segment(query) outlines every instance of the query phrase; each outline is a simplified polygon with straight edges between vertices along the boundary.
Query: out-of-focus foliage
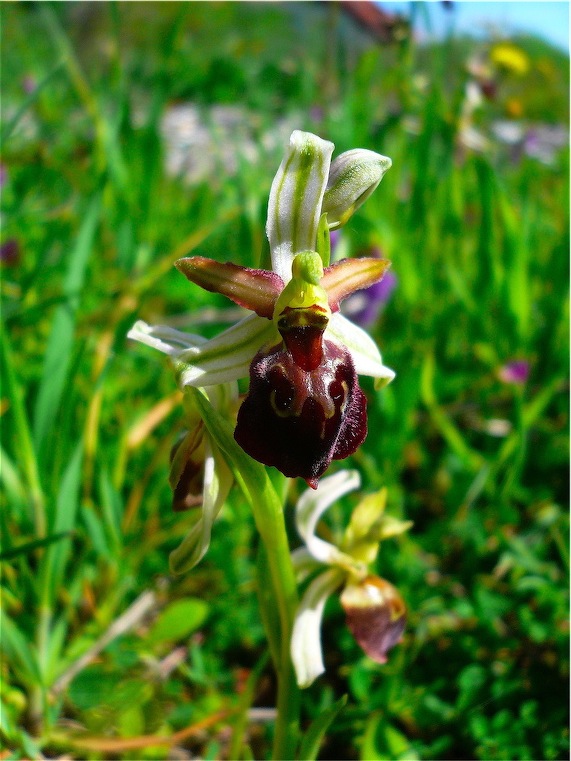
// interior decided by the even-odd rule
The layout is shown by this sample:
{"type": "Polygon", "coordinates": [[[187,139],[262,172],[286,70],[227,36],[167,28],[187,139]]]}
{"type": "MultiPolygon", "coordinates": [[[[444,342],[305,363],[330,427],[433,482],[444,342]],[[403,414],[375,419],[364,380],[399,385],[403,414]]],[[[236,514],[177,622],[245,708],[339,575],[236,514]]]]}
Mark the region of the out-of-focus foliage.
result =
{"type": "MultiPolygon", "coordinates": [[[[397,379],[379,395],[367,386],[371,434],[350,463],[361,471],[366,491],[388,487],[388,513],[415,521],[411,532],[383,547],[377,570],[399,588],[411,612],[405,639],[383,667],[366,660],[345,628],[341,607],[331,602],[323,635],[327,674],[302,696],[306,724],[348,692],[348,703],[327,732],[322,758],[565,758],[568,750],[568,251],[568,57],[535,39],[473,41],[459,38],[420,48],[403,32],[393,44],[373,44],[333,4],[163,3],[5,5],[2,16],[2,382],[2,697],[0,735],[15,758],[65,753],[74,757],[165,758],[169,745],[214,758],[229,754],[232,727],[244,727],[254,758],[267,756],[271,724],[262,710],[275,702],[271,670],[262,657],[264,640],[253,581],[255,531],[248,507],[234,492],[217,525],[209,553],[198,568],[182,578],[169,578],[167,558],[187,531],[189,515],[172,513],[167,480],[169,451],[183,423],[167,364],[124,338],[136,315],[211,335],[236,317],[228,303],[189,285],[170,265],[190,251],[253,266],[261,257],[268,190],[291,128],[309,129],[335,142],[339,152],[358,145],[391,156],[394,167],[337,240],[337,255],[362,255],[375,248],[392,261],[397,285],[372,329],[397,379]],[[517,359],[530,371],[525,382],[507,382],[506,366],[517,359]]],[[[347,523],[350,498],[331,511],[338,531],[347,523]]]]}

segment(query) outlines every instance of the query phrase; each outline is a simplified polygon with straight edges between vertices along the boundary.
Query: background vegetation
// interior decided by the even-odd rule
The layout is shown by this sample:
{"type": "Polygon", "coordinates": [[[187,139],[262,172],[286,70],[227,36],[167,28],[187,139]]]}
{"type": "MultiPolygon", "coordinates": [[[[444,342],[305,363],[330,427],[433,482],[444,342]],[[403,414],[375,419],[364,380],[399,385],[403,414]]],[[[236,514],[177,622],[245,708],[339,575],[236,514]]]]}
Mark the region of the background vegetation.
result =
{"type": "MultiPolygon", "coordinates": [[[[231,737],[245,733],[255,758],[267,756],[275,684],[266,662],[253,582],[255,539],[251,515],[235,491],[216,526],[209,554],[193,573],[170,578],[166,559],[185,534],[190,516],[172,512],[167,480],[169,451],[181,426],[179,397],[165,361],[124,338],[136,316],[212,335],[236,316],[227,302],[193,287],[171,267],[176,257],[193,252],[252,265],[262,253],[268,191],[291,128],[309,129],[335,142],[337,151],[363,146],[391,156],[393,168],[341,235],[340,251],[356,256],[377,246],[392,262],[398,285],[371,329],[397,379],[379,395],[368,384],[371,435],[352,460],[369,491],[387,485],[391,513],[415,521],[408,535],[383,547],[377,571],[398,586],[410,609],[406,636],[383,668],[366,659],[350,637],[337,602],[328,605],[323,635],[328,673],[302,696],[306,722],[346,692],[349,701],[321,748],[322,758],[403,759],[556,759],[568,756],[568,203],[568,57],[536,39],[474,41],[453,38],[421,49],[400,23],[390,44],[379,45],[355,29],[336,5],[300,3],[289,6],[239,3],[22,4],[2,7],[2,422],[1,757],[152,758],[229,757],[231,737]],[[524,372],[510,381],[510,362],[518,360],[524,372]]],[[[336,530],[344,527],[354,499],[333,510],[336,530]]],[[[291,504],[302,487],[293,483],[291,504]]]]}

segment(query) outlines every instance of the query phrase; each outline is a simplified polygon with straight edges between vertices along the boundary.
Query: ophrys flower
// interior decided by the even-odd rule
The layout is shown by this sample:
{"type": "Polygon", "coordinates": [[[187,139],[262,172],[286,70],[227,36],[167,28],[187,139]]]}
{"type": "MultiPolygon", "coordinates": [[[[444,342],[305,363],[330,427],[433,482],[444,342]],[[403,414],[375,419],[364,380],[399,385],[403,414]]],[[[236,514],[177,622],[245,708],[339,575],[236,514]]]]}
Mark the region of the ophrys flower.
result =
{"type": "MultiPolygon", "coordinates": [[[[339,313],[339,303],[347,296],[380,280],[390,263],[380,258],[346,259],[329,266],[329,230],[341,226],[376,187],[391,164],[390,159],[367,150],[350,150],[331,162],[333,145],[310,133],[295,131],[291,137],[289,147],[272,185],[268,209],[267,229],[273,270],[253,269],[200,257],[184,258],[175,265],[193,282],[210,291],[221,293],[254,313],[213,339],[177,354],[176,363],[181,386],[209,386],[250,376],[250,390],[238,413],[235,438],[246,452],[265,464],[274,466],[289,477],[301,476],[314,488],[332,460],[343,458],[354,452],[366,436],[366,400],[357,382],[357,374],[371,375],[382,386],[394,377],[393,371],[384,366],[377,346],[365,332],[339,313]]],[[[153,331],[139,322],[139,330],[153,331]]]]}
{"type": "Polygon", "coordinates": [[[316,491],[306,491],[299,499],[296,508],[296,527],[305,544],[291,554],[300,582],[314,575],[301,600],[294,624],[291,642],[291,655],[299,685],[307,688],[324,670],[320,631],[325,604],[329,596],[341,589],[341,602],[346,613],[347,624],[356,640],[368,656],[383,664],[386,660],[386,654],[401,638],[406,620],[406,609],[403,601],[395,587],[387,581],[371,573],[369,567],[375,560],[381,541],[401,533],[410,527],[411,522],[403,522],[385,514],[386,490],[366,496],[353,511],[350,522],[338,546],[324,540],[315,534],[317,525],[325,511],[339,499],[359,486],[360,478],[357,471],[341,471],[323,479],[316,491]]]}

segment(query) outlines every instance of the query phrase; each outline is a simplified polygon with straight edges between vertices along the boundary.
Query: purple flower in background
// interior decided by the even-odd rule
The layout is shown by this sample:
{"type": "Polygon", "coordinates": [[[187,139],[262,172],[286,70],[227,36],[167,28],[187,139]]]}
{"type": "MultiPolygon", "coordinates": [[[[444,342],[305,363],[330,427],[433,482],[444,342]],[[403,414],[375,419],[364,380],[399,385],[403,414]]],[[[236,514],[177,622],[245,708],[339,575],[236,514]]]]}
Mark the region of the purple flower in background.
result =
{"type": "Polygon", "coordinates": [[[7,183],[8,179],[8,173],[6,165],[4,163],[0,163],[0,189],[4,188],[7,183]]]}
{"type": "Polygon", "coordinates": [[[22,80],[21,86],[25,94],[29,95],[35,91],[37,84],[36,80],[34,76],[28,73],[22,80]]]}
{"type": "Polygon", "coordinates": [[[6,266],[16,266],[20,260],[20,246],[18,240],[11,238],[0,245],[0,262],[6,266]]]}
{"type": "Polygon", "coordinates": [[[522,385],[526,383],[528,379],[530,371],[529,361],[521,360],[515,360],[507,363],[500,368],[499,373],[500,380],[506,383],[518,385],[522,385]]]}
{"type": "MultiPolygon", "coordinates": [[[[344,313],[350,316],[351,320],[363,327],[368,327],[375,323],[384,307],[388,302],[397,285],[398,281],[397,275],[388,269],[380,281],[365,289],[353,295],[345,302],[344,313]]],[[[382,252],[375,246],[367,254],[376,258],[382,258],[382,252]]]]}
{"type": "Polygon", "coordinates": [[[341,238],[341,230],[337,229],[330,232],[330,245],[332,261],[336,259],[335,250],[341,238]]]}

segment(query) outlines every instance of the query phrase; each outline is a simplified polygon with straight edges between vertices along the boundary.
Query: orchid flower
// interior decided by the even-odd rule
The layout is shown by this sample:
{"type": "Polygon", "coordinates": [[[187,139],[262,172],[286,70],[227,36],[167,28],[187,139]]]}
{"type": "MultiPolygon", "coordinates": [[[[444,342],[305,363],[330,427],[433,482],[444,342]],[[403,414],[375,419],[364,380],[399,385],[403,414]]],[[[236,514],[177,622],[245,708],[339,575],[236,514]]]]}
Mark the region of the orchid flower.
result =
{"type": "MultiPolygon", "coordinates": [[[[332,161],[333,144],[307,132],[293,131],[287,151],[271,187],[266,228],[270,246],[272,270],[254,269],[197,256],[178,260],[175,266],[192,282],[212,292],[220,293],[253,312],[211,340],[177,352],[175,362],[181,386],[207,387],[249,376],[249,392],[238,412],[235,439],[250,456],[267,465],[274,466],[288,477],[303,477],[313,489],[333,459],[343,459],[355,451],[367,434],[366,399],[358,384],[357,373],[373,376],[380,387],[394,378],[393,371],[384,366],[378,348],[368,334],[340,314],[339,305],[343,298],[380,280],[390,263],[385,260],[370,258],[341,260],[329,266],[329,231],[342,226],[377,186],[392,161],[369,150],[349,150],[332,161]]],[[[137,333],[151,335],[154,329],[138,322],[137,333]]]]}
{"type": "Polygon", "coordinates": [[[317,490],[304,492],[298,501],[296,508],[296,526],[305,545],[292,552],[292,561],[300,582],[314,575],[301,600],[294,622],[290,651],[299,687],[309,687],[324,670],[320,633],[321,623],[326,602],[330,595],[341,589],[341,602],[346,614],[347,625],[358,643],[368,656],[379,663],[386,663],[386,654],[401,638],[406,623],[406,608],[397,590],[387,581],[370,573],[369,566],[375,560],[381,541],[404,532],[413,524],[385,515],[386,488],[365,497],[354,510],[350,522],[338,547],[320,538],[315,532],[319,519],[331,505],[347,493],[360,487],[360,477],[358,471],[341,471],[323,479],[317,490]]]}
{"type": "MultiPolygon", "coordinates": [[[[192,527],[180,546],[170,554],[170,566],[173,573],[182,573],[192,568],[202,559],[210,544],[212,526],[227,497],[233,482],[232,472],[216,444],[211,438],[189,394],[185,394],[184,401],[187,429],[171,451],[171,465],[169,480],[173,493],[173,507],[176,511],[189,509],[201,503],[201,508],[192,527]]],[[[151,328],[142,322],[137,322],[128,334],[130,338],[137,340],[168,355],[176,368],[180,354],[198,347],[205,342],[204,338],[163,326],[151,328]]],[[[230,415],[238,397],[237,383],[225,383],[203,389],[209,401],[217,411],[230,415]]]]}

